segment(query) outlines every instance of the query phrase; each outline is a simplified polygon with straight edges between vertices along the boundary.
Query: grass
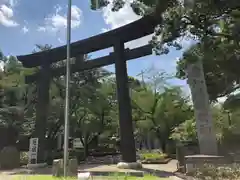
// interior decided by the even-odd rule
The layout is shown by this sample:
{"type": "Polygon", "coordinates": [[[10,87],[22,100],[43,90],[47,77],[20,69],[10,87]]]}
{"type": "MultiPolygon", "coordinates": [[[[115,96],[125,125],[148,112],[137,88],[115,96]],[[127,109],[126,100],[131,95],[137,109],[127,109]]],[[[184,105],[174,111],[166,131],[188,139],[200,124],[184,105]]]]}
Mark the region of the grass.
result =
{"type": "Polygon", "coordinates": [[[143,160],[162,160],[167,158],[167,155],[163,153],[153,152],[143,152],[145,153],[140,153],[140,158],[143,160]]]}
{"type": "MultiPolygon", "coordinates": [[[[64,179],[63,177],[59,178],[54,177],[50,175],[28,175],[30,176],[23,175],[20,175],[16,176],[12,176],[12,178],[6,178],[6,180],[77,180],[77,178],[68,178],[64,179]]],[[[148,176],[141,177],[123,176],[116,176],[100,177],[102,176],[97,177],[93,177],[93,180],[105,180],[107,179],[112,180],[116,179],[117,180],[169,180],[169,178],[159,178],[154,176],[150,176],[150,175],[148,176]]],[[[2,180],[1,177],[0,179],[2,180]]],[[[91,180],[91,178],[89,179],[91,180]]]]}

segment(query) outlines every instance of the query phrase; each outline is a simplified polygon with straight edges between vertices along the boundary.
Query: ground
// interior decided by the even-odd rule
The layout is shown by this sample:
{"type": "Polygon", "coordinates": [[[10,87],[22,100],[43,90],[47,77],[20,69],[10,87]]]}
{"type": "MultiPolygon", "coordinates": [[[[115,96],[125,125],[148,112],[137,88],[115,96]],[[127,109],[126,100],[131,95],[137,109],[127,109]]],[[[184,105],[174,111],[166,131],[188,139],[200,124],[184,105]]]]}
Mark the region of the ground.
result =
{"type": "MultiPolygon", "coordinates": [[[[127,172],[130,177],[126,178],[132,180],[138,179],[141,180],[179,180],[175,175],[174,173],[177,169],[176,160],[172,160],[167,164],[149,164],[143,165],[143,169],[139,171],[135,170],[125,170],[121,169],[121,170],[116,167],[116,165],[99,165],[95,164],[89,165],[91,164],[83,165],[83,164],[79,166],[79,171],[86,172],[91,172],[91,174],[96,175],[102,175],[100,176],[94,176],[93,180],[110,179],[126,179],[124,175],[127,172]],[[135,177],[140,176],[144,174],[145,173],[150,173],[156,176],[135,177]],[[118,176],[114,175],[118,173],[118,176]],[[107,176],[102,177],[104,176],[103,175],[109,175],[107,176]]],[[[51,167],[35,170],[33,171],[25,168],[17,169],[9,171],[1,171],[0,174],[0,180],[50,180],[54,179],[57,180],[56,178],[52,178],[51,174],[52,172],[51,167]]]]}
{"type": "MultiPolygon", "coordinates": [[[[61,180],[64,178],[55,178],[49,175],[33,175],[29,176],[25,175],[15,175],[11,176],[0,176],[0,180],[61,180]]],[[[128,176],[130,177],[118,176],[120,177],[114,176],[111,176],[107,177],[93,177],[92,180],[111,180],[117,179],[120,180],[178,180],[173,177],[165,178],[161,178],[152,176],[138,177],[134,177],[128,176]]],[[[67,180],[76,180],[76,178],[67,178],[67,180]]]]}

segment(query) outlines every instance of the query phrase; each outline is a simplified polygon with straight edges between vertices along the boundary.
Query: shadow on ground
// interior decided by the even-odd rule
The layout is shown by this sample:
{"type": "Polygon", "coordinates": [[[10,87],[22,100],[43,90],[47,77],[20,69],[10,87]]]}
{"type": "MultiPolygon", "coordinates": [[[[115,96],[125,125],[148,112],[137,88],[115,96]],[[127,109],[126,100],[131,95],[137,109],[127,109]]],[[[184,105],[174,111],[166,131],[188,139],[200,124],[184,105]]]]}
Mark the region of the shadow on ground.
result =
{"type": "MultiPolygon", "coordinates": [[[[116,165],[93,164],[80,164],[78,170],[80,172],[90,172],[94,176],[116,176],[114,175],[123,176],[127,175],[129,176],[142,177],[147,174],[149,174],[162,178],[166,178],[170,177],[175,176],[176,166],[176,162],[177,161],[173,160],[167,164],[159,164],[161,165],[154,164],[156,165],[151,164],[147,165],[143,165],[143,168],[139,170],[129,169],[118,169],[116,165]]],[[[22,168],[9,171],[0,171],[0,175],[32,175],[30,174],[39,175],[51,175],[52,173],[52,168],[53,167],[49,166],[48,167],[33,169],[22,168]]]]}

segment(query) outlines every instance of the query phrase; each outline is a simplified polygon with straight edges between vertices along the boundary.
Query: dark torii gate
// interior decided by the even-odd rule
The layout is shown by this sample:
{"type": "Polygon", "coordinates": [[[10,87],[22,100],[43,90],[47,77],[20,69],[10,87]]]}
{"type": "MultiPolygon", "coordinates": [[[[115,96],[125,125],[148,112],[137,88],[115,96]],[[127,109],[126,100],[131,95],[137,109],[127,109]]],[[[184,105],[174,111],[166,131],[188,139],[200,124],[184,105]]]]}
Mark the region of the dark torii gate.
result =
{"type": "MultiPolygon", "coordinates": [[[[115,63],[116,78],[117,86],[117,93],[119,110],[120,138],[120,148],[123,162],[136,162],[136,152],[133,131],[132,118],[131,103],[129,94],[128,79],[126,61],[129,60],[153,54],[152,53],[152,48],[149,44],[141,47],[129,50],[124,48],[124,43],[152,34],[156,25],[160,23],[155,16],[149,15],[127,25],[99,35],[75,42],[71,44],[71,57],[76,57],[76,64],[70,65],[71,73],[97,68],[115,63]],[[101,57],[88,61],[82,61],[82,55],[103,49],[110,48],[108,47],[113,47],[115,51],[107,56],[101,57]]],[[[65,67],[50,69],[50,64],[66,59],[66,45],[49,50],[27,55],[19,56],[17,57],[22,63],[25,68],[31,68],[39,66],[41,67],[39,72],[25,77],[25,83],[31,83],[37,80],[38,90],[38,101],[36,111],[36,123],[35,127],[43,127],[35,130],[34,136],[39,138],[38,164],[44,162],[45,133],[46,123],[48,113],[49,99],[49,93],[50,79],[51,77],[63,75],[66,71],[65,67]]]]}

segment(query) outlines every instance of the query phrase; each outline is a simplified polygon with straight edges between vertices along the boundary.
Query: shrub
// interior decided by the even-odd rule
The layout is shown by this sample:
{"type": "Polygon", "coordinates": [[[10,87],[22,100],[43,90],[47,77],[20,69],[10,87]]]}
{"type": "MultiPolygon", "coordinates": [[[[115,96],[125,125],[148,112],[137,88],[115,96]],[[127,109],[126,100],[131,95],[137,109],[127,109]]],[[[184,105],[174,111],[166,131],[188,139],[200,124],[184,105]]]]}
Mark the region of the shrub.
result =
{"type": "Polygon", "coordinates": [[[138,154],[140,155],[140,159],[143,160],[161,160],[167,158],[167,155],[163,153],[153,152],[146,152],[138,154]]]}
{"type": "Polygon", "coordinates": [[[69,158],[77,158],[78,162],[78,163],[86,159],[85,158],[84,150],[80,149],[79,150],[77,149],[75,150],[70,150],[69,153],[69,158]]]}
{"type": "Polygon", "coordinates": [[[28,152],[20,152],[20,165],[24,165],[28,164],[28,152]]]}
{"type": "Polygon", "coordinates": [[[7,146],[9,147],[5,147],[1,150],[0,155],[0,162],[1,168],[6,169],[12,169],[16,168],[20,166],[20,154],[16,148],[11,146],[7,146]]]}
{"type": "Polygon", "coordinates": [[[217,167],[212,165],[204,165],[204,167],[199,169],[193,173],[191,173],[191,175],[200,180],[239,180],[240,178],[240,166],[236,164],[234,164],[232,165],[221,166],[217,167]]]}
{"type": "Polygon", "coordinates": [[[48,165],[52,165],[54,159],[59,159],[63,158],[63,152],[61,151],[49,151],[47,152],[46,161],[48,165]]]}
{"type": "Polygon", "coordinates": [[[195,119],[190,119],[185,121],[178,126],[174,128],[170,137],[170,139],[175,140],[177,142],[184,142],[188,141],[189,142],[197,142],[197,137],[196,124],[195,119]]]}

